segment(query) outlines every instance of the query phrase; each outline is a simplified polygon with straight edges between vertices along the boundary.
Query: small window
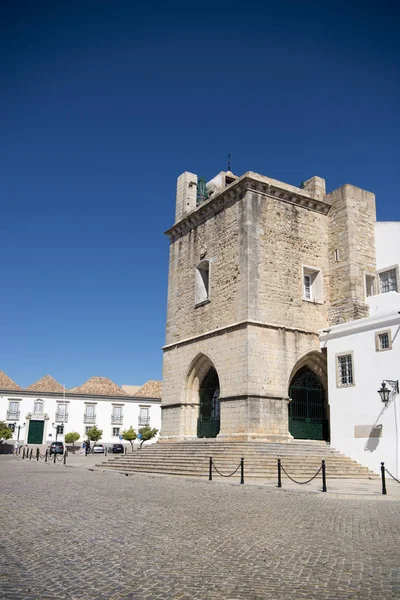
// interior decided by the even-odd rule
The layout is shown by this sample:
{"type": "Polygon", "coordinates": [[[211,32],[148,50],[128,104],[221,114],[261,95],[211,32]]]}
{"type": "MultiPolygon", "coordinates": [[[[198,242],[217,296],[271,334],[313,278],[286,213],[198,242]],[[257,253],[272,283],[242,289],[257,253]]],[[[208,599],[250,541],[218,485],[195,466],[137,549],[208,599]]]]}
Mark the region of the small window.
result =
{"type": "Polygon", "coordinates": [[[150,423],[149,407],[140,407],[139,420],[139,425],[142,426],[149,425],[150,423]]]}
{"type": "Polygon", "coordinates": [[[375,276],[371,275],[365,275],[365,281],[366,297],[369,297],[375,295],[375,276]]]}
{"type": "Polygon", "coordinates": [[[56,431],[58,436],[60,434],[61,436],[64,432],[64,425],[58,425],[56,431]]]}
{"type": "Polygon", "coordinates": [[[34,404],[34,415],[43,414],[43,402],[39,400],[36,400],[34,404]]]}
{"type": "Polygon", "coordinates": [[[352,353],[337,355],[337,387],[344,387],[354,385],[354,379],[353,360],[352,353]]]}
{"type": "Polygon", "coordinates": [[[120,433],[120,428],[116,427],[115,426],[112,430],[112,436],[115,437],[119,437],[120,433]]]}
{"type": "Polygon", "coordinates": [[[200,304],[204,302],[209,301],[210,293],[210,264],[208,260],[205,260],[200,263],[196,269],[195,280],[195,305],[200,304]]]}
{"type": "Polygon", "coordinates": [[[376,351],[380,351],[391,350],[392,348],[391,330],[386,330],[388,331],[377,332],[375,335],[375,343],[376,351]]]}
{"type": "Polygon", "coordinates": [[[392,291],[397,291],[397,284],[396,267],[385,271],[381,271],[379,274],[380,286],[380,293],[386,293],[392,291]]]}
{"type": "Polygon", "coordinates": [[[10,401],[9,404],[9,408],[7,416],[7,419],[12,419],[19,420],[20,411],[19,408],[19,402],[10,401]]]}
{"type": "Polygon", "coordinates": [[[334,260],[335,262],[339,262],[340,258],[339,250],[337,249],[335,249],[334,252],[334,260]]]}
{"type": "Polygon", "coordinates": [[[85,435],[86,435],[88,434],[90,429],[91,429],[91,426],[86,426],[85,429],[85,435]]]}
{"type": "Polygon", "coordinates": [[[322,303],[322,278],[321,273],[319,270],[308,267],[303,267],[302,276],[303,274],[303,300],[311,301],[318,303],[322,303]]]}
{"type": "Polygon", "coordinates": [[[122,407],[118,406],[114,406],[113,409],[113,417],[116,418],[122,418],[122,407]]]}
{"type": "Polygon", "coordinates": [[[57,404],[57,415],[61,417],[64,417],[66,414],[66,405],[64,404],[57,404]]]}

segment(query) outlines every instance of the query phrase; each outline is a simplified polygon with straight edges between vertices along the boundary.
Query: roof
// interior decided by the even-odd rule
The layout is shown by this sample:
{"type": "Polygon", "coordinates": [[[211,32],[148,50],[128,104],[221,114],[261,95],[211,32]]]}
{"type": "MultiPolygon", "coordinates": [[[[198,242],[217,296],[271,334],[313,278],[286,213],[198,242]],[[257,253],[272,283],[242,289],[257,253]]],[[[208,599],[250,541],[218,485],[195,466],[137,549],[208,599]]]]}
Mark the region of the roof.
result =
{"type": "Polygon", "coordinates": [[[58,393],[64,391],[64,387],[52,377],[50,375],[46,375],[26,388],[27,391],[50,392],[58,393]]]}
{"type": "Polygon", "coordinates": [[[18,390],[18,391],[22,390],[12,379],[7,376],[4,372],[0,371],[0,389],[9,390],[18,390]]]}
{"type": "Polygon", "coordinates": [[[80,386],[70,389],[69,393],[90,395],[113,396],[128,396],[128,394],[120,387],[115,383],[108,378],[104,377],[99,377],[95,376],[92,377],[80,386]]]}
{"type": "Polygon", "coordinates": [[[162,398],[162,381],[156,380],[148,380],[135,394],[136,397],[158,398],[162,398]]]}

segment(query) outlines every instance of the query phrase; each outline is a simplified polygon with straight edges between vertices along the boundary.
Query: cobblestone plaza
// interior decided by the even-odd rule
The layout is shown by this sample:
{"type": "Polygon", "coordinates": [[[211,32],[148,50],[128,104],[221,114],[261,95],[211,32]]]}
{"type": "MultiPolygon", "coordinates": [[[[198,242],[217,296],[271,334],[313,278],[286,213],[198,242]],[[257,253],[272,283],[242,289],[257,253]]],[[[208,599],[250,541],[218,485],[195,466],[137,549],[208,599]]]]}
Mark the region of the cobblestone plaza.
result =
{"type": "Polygon", "coordinates": [[[192,599],[247,599],[296,600],[302,598],[319,600],[348,599],[400,599],[399,500],[392,498],[339,498],[332,495],[279,490],[271,488],[138,474],[130,476],[50,464],[22,461],[15,457],[0,456],[1,508],[0,600],[53,600],[192,599]]]}

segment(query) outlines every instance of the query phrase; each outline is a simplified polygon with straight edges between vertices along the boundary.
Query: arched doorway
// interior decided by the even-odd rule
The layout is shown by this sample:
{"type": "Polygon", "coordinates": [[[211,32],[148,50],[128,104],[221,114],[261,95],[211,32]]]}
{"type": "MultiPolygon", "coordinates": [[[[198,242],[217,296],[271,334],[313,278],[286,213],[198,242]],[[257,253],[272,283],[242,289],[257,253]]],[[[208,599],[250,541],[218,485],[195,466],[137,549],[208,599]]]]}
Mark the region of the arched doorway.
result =
{"type": "Polygon", "coordinates": [[[199,414],[197,426],[197,437],[201,438],[205,437],[207,438],[216,437],[220,430],[220,421],[219,380],[218,375],[214,367],[210,367],[203,379],[199,388],[199,414]]]}
{"type": "Polygon", "coordinates": [[[295,375],[290,383],[289,394],[291,401],[289,404],[289,430],[292,436],[297,439],[303,439],[322,440],[329,441],[329,423],[327,410],[325,390],[318,376],[307,367],[302,367],[295,375]]]}

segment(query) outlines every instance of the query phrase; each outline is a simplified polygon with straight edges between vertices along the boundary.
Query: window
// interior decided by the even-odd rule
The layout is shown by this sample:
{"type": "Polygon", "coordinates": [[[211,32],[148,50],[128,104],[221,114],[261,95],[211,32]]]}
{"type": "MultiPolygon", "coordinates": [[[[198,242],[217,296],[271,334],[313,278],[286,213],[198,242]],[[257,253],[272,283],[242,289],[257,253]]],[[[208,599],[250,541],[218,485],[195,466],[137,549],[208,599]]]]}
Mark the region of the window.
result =
{"type": "Polygon", "coordinates": [[[19,406],[19,402],[11,401],[9,401],[9,408],[7,412],[7,419],[10,420],[19,420],[20,414],[19,406]]]}
{"type": "Polygon", "coordinates": [[[303,295],[303,299],[308,301],[312,301],[318,303],[322,303],[322,277],[320,271],[311,267],[303,266],[302,271],[303,295]]]}
{"type": "Polygon", "coordinates": [[[115,426],[112,430],[112,436],[115,437],[119,437],[120,433],[120,428],[116,427],[115,426]]]}
{"type": "Polygon", "coordinates": [[[366,297],[369,297],[375,295],[375,276],[366,274],[365,277],[365,283],[366,297]]]}
{"type": "Polygon", "coordinates": [[[392,348],[391,330],[386,330],[388,331],[383,331],[375,333],[375,343],[376,351],[380,351],[391,350],[392,348]]]}
{"type": "Polygon", "coordinates": [[[56,431],[57,435],[65,433],[64,432],[64,425],[58,425],[56,431]]]}
{"type": "Polygon", "coordinates": [[[122,424],[123,417],[122,412],[122,406],[113,406],[112,413],[112,418],[111,416],[112,423],[121,424],[122,424]]]}
{"type": "Polygon", "coordinates": [[[344,387],[354,385],[353,357],[351,352],[346,354],[337,355],[337,387],[344,387]]]}
{"type": "Polygon", "coordinates": [[[144,426],[144,425],[148,425],[150,422],[149,407],[140,407],[139,418],[139,425],[144,426]]]}
{"type": "Polygon", "coordinates": [[[337,249],[335,249],[334,252],[334,260],[335,262],[339,262],[340,258],[339,250],[337,249]]]}
{"type": "Polygon", "coordinates": [[[43,403],[41,400],[37,400],[34,404],[34,415],[43,414],[43,403]]]}
{"type": "Polygon", "coordinates": [[[88,423],[92,423],[94,424],[96,419],[95,412],[95,405],[86,405],[85,408],[84,420],[88,423]]]}
{"type": "Polygon", "coordinates": [[[384,271],[379,272],[380,288],[380,293],[386,293],[392,291],[397,291],[397,281],[396,268],[391,268],[391,269],[384,271]]]}
{"type": "Polygon", "coordinates": [[[57,414],[60,416],[65,416],[66,412],[66,405],[64,404],[58,404],[57,407],[57,414]]]}
{"type": "Polygon", "coordinates": [[[91,426],[86,426],[85,429],[85,434],[86,436],[91,428],[91,426]]]}
{"type": "Polygon", "coordinates": [[[210,293],[210,262],[207,260],[205,260],[200,263],[196,269],[195,278],[195,304],[197,305],[209,301],[210,293]]]}

